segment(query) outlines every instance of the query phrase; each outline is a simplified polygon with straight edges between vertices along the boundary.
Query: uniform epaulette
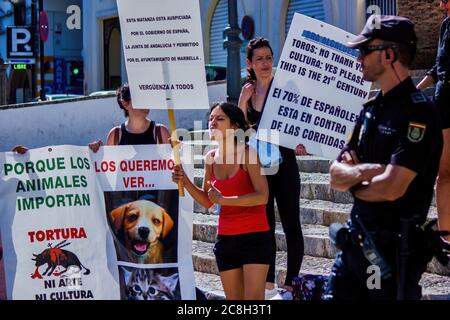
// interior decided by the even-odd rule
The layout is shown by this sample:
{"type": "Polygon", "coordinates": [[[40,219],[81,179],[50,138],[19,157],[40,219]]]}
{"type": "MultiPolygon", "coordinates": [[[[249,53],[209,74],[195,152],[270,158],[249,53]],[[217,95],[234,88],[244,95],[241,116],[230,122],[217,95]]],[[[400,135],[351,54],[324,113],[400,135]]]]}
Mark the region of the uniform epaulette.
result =
{"type": "Polygon", "coordinates": [[[411,96],[412,101],[416,104],[423,103],[427,102],[428,100],[425,94],[422,91],[419,91],[412,93],[411,96]]]}

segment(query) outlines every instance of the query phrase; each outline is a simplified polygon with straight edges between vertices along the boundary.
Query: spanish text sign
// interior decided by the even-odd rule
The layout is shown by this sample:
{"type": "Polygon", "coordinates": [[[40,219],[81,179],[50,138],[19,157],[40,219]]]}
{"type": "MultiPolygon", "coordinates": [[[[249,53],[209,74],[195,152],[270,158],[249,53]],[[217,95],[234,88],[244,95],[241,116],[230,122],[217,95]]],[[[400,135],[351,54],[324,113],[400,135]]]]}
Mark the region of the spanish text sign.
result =
{"type": "MultiPolygon", "coordinates": [[[[93,164],[105,199],[105,215],[113,235],[119,274],[121,299],[134,300],[150,299],[159,300],[195,299],[195,289],[192,259],[192,223],[193,201],[191,195],[179,198],[177,186],[171,179],[174,163],[171,146],[167,144],[160,145],[147,145],[105,146],[96,153],[92,153],[93,164]],[[145,290],[152,286],[155,290],[145,290]]],[[[192,179],[193,167],[190,148],[182,148],[182,158],[186,172],[192,179]]]]}
{"type": "MultiPolygon", "coordinates": [[[[156,300],[195,299],[194,277],[192,261],[192,223],[193,199],[189,196],[179,199],[177,185],[170,180],[173,167],[172,152],[170,145],[103,147],[95,154],[86,147],[62,146],[29,150],[25,155],[19,155],[12,152],[0,153],[0,238],[4,255],[0,259],[0,296],[10,299],[53,300],[107,299],[156,300]]],[[[190,148],[183,148],[182,154],[186,171],[192,178],[193,168],[190,148]]]]}
{"type": "Polygon", "coordinates": [[[280,145],[293,149],[299,144],[303,144],[309,153],[334,159],[350,136],[362,105],[368,98],[371,84],[362,78],[361,65],[357,61],[357,51],[346,47],[345,43],[351,39],[353,35],[335,27],[309,17],[299,14],[295,14],[282,52],[277,71],[266,103],[259,128],[276,130],[280,131],[280,145]]]}
{"type": "Polygon", "coordinates": [[[134,107],[139,108],[164,109],[170,108],[179,109],[196,109],[209,108],[206,79],[205,73],[199,2],[198,0],[117,0],[122,35],[122,39],[127,71],[134,107]]]}
{"type": "Polygon", "coordinates": [[[96,176],[91,164],[88,147],[61,146],[29,150],[24,156],[9,152],[0,154],[0,223],[4,257],[0,262],[5,268],[7,299],[44,300],[120,299],[119,287],[113,242],[105,218],[101,213],[105,211],[102,191],[98,187],[96,176]]]}

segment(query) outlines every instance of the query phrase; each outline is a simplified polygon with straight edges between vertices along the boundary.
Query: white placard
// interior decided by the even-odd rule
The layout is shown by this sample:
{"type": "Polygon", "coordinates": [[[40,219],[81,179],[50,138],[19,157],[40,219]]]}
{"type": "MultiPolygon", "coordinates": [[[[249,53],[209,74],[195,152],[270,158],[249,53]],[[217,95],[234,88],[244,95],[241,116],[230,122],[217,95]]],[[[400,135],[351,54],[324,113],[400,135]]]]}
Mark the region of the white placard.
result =
{"type": "MultiPolygon", "coordinates": [[[[0,260],[0,296],[9,299],[47,300],[124,299],[168,300],[195,299],[195,289],[192,259],[192,223],[193,201],[191,195],[179,198],[177,185],[171,181],[171,172],[173,165],[171,146],[161,145],[103,147],[95,154],[86,147],[60,146],[29,150],[26,154],[20,155],[12,152],[0,153],[0,238],[3,256],[0,260]],[[143,289],[154,286],[158,290],[148,291],[143,289]]],[[[181,149],[185,172],[193,179],[192,150],[187,146],[181,149]]]]}
{"type": "Polygon", "coordinates": [[[205,69],[199,4],[199,0],[117,0],[125,59],[133,106],[137,108],[164,109],[172,108],[177,109],[205,109],[209,108],[205,69]]]}
{"type": "MultiPolygon", "coordinates": [[[[259,129],[270,129],[280,131],[280,145],[293,149],[299,144],[303,144],[309,153],[332,159],[336,157],[350,136],[357,118],[364,102],[368,99],[371,83],[362,79],[361,67],[357,60],[357,51],[344,46],[354,35],[318,20],[299,14],[295,13],[281,56],[271,89],[264,110],[259,129]]],[[[268,134],[260,134],[258,138],[267,141],[268,134]]]]}
{"type": "MultiPolygon", "coordinates": [[[[156,283],[163,283],[160,291],[147,299],[195,299],[195,289],[192,259],[192,224],[193,198],[187,192],[185,197],[179,197],[177,185],[171,179],[174,163],[171,146],[167,143],[162,145],[114,146],[103,147],[96,153],[91,153],[93,163],[101,188],[104,192],[106,214],[114,240],[118,265],[122,299],[144,299],[145,292],[133,292],[134,285],[149,285],[140,281],[145,278],[156,283]],[[141,238],[147,234],[142,229],[148,229],[150,242],[143,242],[141,238]]],[[[191,148],[187,146],[180,149],[185,173],[193,180],[193,165],[191,148]]]]}
{"type": "Polygon", "coordinates": [[[7,299],[46,300],[120,299],[119,285],[115,260],[115,250],[106,220],[103,193],[98,187],[96,176],[89,159],[89,151],[87,147],[59,146],[58,147],[34,149],[30,150],[23,156],[10,152],[0,154],[0,223],[4,258],[0,261],[5,269],[7,299]]]}

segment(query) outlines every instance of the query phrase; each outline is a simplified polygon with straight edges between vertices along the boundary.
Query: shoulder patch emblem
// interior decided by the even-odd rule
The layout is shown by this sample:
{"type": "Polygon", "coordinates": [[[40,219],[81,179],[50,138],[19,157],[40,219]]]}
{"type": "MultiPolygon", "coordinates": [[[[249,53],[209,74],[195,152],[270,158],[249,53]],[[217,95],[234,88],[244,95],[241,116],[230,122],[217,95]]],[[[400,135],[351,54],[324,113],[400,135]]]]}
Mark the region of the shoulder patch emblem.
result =
{"type": "Polygon", "coordinates": [[[409,124],[407,136],[409,141],[415,143],[417,143],[423,140],[425,134],[426,126],[425,124],[413,122],[410,122],[409,124]]]}
{"type": "Polygon", "coordinates": [[[412,100],[415,104],[427,102],[427,98],[426,97],[423,93],[424,92],[419,91],[411,94],[411,98],[412,100]]]}

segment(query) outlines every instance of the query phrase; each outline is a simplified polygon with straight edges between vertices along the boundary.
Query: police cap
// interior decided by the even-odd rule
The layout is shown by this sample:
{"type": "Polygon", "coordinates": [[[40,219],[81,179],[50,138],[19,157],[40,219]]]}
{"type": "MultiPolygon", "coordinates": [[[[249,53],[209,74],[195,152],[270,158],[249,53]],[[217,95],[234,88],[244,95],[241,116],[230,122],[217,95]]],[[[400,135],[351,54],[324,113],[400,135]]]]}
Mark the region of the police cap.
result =
{"type": "Polygon", "coordinates": [[[351,41],[347,43],[347,46],[351,48],[357,48],[362,46],[374,39],[379,39],[408,45],[416,47],[417,37],[414,28],[414,23],[407,18],[399,16],[381,15],[371,15],[368,19],[366,25],[358,36],[351,41]]]}

